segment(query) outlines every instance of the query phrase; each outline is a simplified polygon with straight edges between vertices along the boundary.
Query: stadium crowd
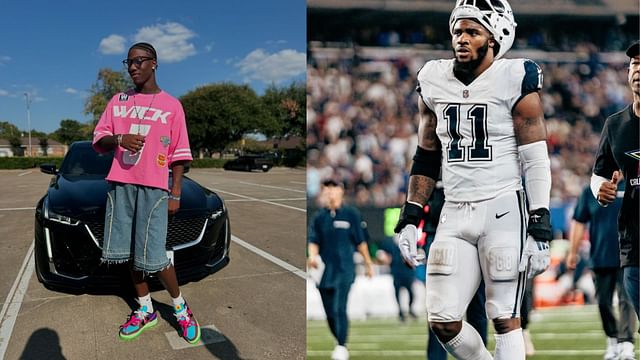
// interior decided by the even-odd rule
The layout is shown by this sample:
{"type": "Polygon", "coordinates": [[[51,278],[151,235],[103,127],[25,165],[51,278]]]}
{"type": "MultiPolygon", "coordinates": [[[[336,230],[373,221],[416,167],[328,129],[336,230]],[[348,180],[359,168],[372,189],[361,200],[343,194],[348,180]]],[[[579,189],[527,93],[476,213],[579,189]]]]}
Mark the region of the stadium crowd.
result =
{"type": "MultiPolygon", "coordinates": [[[[427,59],[419,58],[402,58],[370,61],[357,57],[353,61],[316,59],[311,59],[308,66],[307,94],[308,198],[316,198],[322,179],[333,178],[344,183],[346,196],[349,202],[357,206],[389,207],[402,205],[405,196],[411,160],[417,144],[417,94],[415,90],[417,72],[427,59]]],[[[605,64],[599,60],[596,47],[589,43],[581,43],[575,50],[585,60],[565,63],[537,61],[543,67],[544,83],[542,95],[548,132],[548,144],[552,165],[552,206],[561,209],[571,209],[584,185],[588,183],[602,127],[607,116],[621,109],[632,100],[628,90],[626,64],[605,64]]]]}

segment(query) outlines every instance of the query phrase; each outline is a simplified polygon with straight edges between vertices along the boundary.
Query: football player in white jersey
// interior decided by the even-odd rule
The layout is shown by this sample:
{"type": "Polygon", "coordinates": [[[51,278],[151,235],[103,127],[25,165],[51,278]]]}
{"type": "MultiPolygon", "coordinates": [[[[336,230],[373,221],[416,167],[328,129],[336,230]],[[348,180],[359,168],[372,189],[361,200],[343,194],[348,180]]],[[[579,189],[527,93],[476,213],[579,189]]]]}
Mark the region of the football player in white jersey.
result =
{"type": "Polygon", "coordinates": [[[419,141],[412,167],[407,198],[396,228],[404,260],[413,267],[421,260],[416,251],[417,225],[422,215],[422,208],[427,201],[441,172],[446,200],[427,262],[427,308],[430,325],[445,348],[457,359],[493,359],[477,332],[463,320],[463,314],[483,277],[485,284],[487,315],[494,323],[496,340],[495,359],[525,360],[525,350],[519,316],[526,275],[532,277],[546,269],[549,264],[548,242],[552,239],[549,212],[551,179],[543,111],[539,94],[542,84],[542,71],[533,61],[524,59],[501,59],[513,43],[516,26],[511,9],[506,0],[458,0],[450,18],[450,29],[455,59],[428,61],[418,74],[420,120],[418,133],[419,141]],[[525,200],[522,183],[523,175],[527,196],[525,200]]]}

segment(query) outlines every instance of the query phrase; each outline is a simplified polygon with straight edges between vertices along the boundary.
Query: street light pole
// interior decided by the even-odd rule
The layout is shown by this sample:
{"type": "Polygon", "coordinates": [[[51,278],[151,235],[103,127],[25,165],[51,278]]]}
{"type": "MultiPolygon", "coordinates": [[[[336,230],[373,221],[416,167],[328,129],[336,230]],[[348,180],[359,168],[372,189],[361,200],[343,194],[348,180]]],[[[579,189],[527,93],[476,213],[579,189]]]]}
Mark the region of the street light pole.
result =
{"type": "Polygon", "coordinates": [[[30,105],[32,100],[29,95],[29,93],[25,92],[24,94],[26,98],[27,115],[28,127],[29,154],[29,157],[33,156],[32,155],[32,151],[31,132],[31,127],[30,122],[31,124],[30,117],[30,105]]]}

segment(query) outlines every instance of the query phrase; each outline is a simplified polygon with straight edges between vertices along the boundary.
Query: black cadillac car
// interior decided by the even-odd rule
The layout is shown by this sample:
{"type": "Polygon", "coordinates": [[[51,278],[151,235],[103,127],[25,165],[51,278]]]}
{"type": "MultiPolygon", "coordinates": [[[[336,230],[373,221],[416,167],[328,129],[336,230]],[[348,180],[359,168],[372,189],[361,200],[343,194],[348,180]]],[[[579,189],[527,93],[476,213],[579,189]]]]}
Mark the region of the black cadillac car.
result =
{"type": "Polygon", "coordinates": [[[248,154],[247,155],[243,155],[235,159],[227,161],[222,167],[226,170],[235,170],[244,171],[261,170],[265,172],[269,171],[274,165],[274,162],[272,157],[268,155],[248,154]]]}
{"type": "MultiPolygon", "coordinates": [[[[107,193],[110,187],[105,178],[112,164],[113,152],[101,154],[94,151],[90,141],[72,143],[59,169],[52,165],[40,165],[42,172],[54,175],[45,194],[37,204],[35,215],[35,260],[37,277],[46,287],[58,290],[87,291],[130,287],[130,279],[126,265],[102,265],[100,259],[103,240],[104,222],[107,193]]],[[[179,282],[198,280],[224,267],[229,261],[230,228],[227,210],[222,199],[215,193],[203,187],[188,177],[183,176],[180,210],[169,218],[166,246],[169,256],[173,258],[179,282]]],[[[151,286],[159,284],[157,279],[151,279],[151,286]]]]}

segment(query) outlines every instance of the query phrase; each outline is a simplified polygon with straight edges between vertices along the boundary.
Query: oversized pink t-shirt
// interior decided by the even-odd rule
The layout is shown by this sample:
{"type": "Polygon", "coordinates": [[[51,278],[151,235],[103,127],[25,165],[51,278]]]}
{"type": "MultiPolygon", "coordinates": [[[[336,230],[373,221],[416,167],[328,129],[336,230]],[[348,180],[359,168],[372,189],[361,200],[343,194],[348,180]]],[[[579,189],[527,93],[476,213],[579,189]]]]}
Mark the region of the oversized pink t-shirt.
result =
{"type": "Polygon", "coordinates": [[[146,136],[143,148],[138,153],[133,153],[119,146],[115,149],[114,159],[109,173],[105,179],[109,181],[141,185],[168,190],[168,170],[172,162],[182,160],[192,160],[183,108],[179,100],[163,91],[156,94],[141,94],[131,90],[125,93],[116,94],[109,102],[94,131],[93,144],[94,149],[99,152],[106,151],[95,144],[104,136],[123,134],[138,134],[146,136]]]}

